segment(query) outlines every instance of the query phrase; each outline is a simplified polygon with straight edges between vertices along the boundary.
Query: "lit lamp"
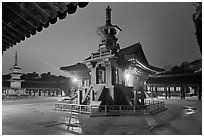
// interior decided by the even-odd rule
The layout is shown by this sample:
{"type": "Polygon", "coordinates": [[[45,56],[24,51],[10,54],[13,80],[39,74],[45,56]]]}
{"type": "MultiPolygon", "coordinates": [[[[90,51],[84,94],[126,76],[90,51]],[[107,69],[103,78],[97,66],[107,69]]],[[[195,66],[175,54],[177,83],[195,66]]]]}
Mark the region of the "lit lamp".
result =
{"type": "Polygon", "coordinates": [[[128,86],[129,84],[130,74],[131,73],[125,72],[124,76],[125,74],[125,82],[126,80],[125,84],[126,83],[125,85],[128,86]]]}
{"type": "Polygon", "coordinates": [[[73,79],[74,82],[77,82],[78,80],[75,76],[73,79]]]}
{"type": "Polygon", "coordinates": [[[125,75],[126,80],[128,81],[130,77],[130,75],[131,74],[127,73],[125,75]]]}

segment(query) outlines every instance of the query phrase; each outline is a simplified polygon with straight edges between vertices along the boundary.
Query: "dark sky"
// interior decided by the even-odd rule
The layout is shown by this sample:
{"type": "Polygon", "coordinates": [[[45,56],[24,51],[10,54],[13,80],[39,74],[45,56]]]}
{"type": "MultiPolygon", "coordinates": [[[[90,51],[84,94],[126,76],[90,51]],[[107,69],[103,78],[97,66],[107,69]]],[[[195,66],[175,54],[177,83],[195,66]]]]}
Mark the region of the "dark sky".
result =
{"type": "Polygon", "coordinates": [[[194,33],[195,33],[194,25],[192,21],[192,14],[196,11],[191,3],[142,3],[134,2],[128,3],[124,2],[118,3],[102,3],[96,2],[94,3],[90,3],[86,8],[78,8],[77,12],[72,15],[68,15],[66,19],[62,20],[58,20],[56,24],[52,25],[36,35],[29,38],[5,52],[2,56],[2,73],[6,74],[10,72],[9,68],[11,68],[14,64],[15,51],[18,51],[19,65],[24,73],[33,72],[41,73],[46,72],[50,72],[57,75],[62,74],[59,69],[60,67],[74,64],[81,61],[90,55],[98,49],[99,37],[96,33],[96,28],[105,24],[105,9],[109,4],[112,9],[112,24],[116,24],[123,30],[116,36],[119,38],[118,42],[121,48],[129,46],[138,42],[142,43],[142,47],[149,64],[162,68],[169,65],[173,66],[178,65],[185,61],[189,61],[190,62],[201,57],[194,33]]]}

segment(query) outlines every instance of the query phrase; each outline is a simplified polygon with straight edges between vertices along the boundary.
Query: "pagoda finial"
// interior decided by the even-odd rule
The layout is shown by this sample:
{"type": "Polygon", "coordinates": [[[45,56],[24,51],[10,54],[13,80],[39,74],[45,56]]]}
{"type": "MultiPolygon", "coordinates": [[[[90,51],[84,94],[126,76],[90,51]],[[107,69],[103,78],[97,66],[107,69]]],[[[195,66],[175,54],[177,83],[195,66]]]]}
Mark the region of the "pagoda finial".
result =
{"type": "Polygon", "coordinates": [[[111,9],[109,5],[106,9],[106,25],[111,25],[111,9]]]}
{"type": "Polygon", "coordinates": [[[18,61],[17,58],[18,60],[17,56],[17,52],[16,50],[15,57],[15,66],[17,66],[18,62],[18,61]]]}

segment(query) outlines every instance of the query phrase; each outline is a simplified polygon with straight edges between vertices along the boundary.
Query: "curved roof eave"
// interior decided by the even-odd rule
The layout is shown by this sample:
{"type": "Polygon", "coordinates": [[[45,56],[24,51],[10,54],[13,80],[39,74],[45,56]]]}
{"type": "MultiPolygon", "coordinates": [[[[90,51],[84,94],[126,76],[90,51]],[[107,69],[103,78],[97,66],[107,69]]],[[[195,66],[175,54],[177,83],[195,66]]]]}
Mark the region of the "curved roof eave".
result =
{"type": "Polygon", "coordinates": [[[50,26],[50,24],[55,24],[59,18],[61,20],[66,18],[68,13],[69,14],[73,14],[77,11],[77,7],[82,8],[86,7],[88,4],[88,2],[2,2],[2,53],[8,49],[21,42],[25,40],[25,38],[30,38],[33,34],[34,36],[37,32],[41,32],[44,28],[46,28],[50,26]]]}

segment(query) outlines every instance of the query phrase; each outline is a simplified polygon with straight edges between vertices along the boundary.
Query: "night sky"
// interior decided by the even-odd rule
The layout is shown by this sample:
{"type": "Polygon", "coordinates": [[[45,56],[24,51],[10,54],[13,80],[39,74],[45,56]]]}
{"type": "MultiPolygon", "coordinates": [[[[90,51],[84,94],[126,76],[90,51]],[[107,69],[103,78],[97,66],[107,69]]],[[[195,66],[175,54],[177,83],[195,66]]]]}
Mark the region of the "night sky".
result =
{"type": "Polygon", "coordinates": [[[113,25],[117,24],[122,30],[117,36],[120,47],[123,48],[134,44],[140,41],[145,55],[149,63],[150,64],[156,67],[164,68],[166,66],[172,66],[179,65],[183,62],[186,61],[190,62],[201,58],[201,57],[194,33],[196,33],[192,19],[192,15],[195,11],[195,9],[191,3],[167,3],[169,2],[161,3],[137,3],[139,2],[127,3],[123,2],[119,3],[101,3],[97,2],[95,3],[90,3],[86,8],[78,8],[76,13],[72,15],[68,15],[64,20],[58,20],[56,24],[50,26],[34,36],[28,38],[24,41],[3,53],[2,58],[2,73],[6,74],[10,72],[9,68],[11,68],[14,64],[15,51],[18,51],[18,63],[22,70],[23,73],[36,72],[40,74],[46,72],[50,72],[56,75],[63,75],[59,69],[62,66],[72,65],[81,61],[91,55],[91,53],[97,51],[99,42],[99,37],[96,33],[96,28],[105,24],[105,8],[109,5],[112,9],[112,23],[113,25]]]}

